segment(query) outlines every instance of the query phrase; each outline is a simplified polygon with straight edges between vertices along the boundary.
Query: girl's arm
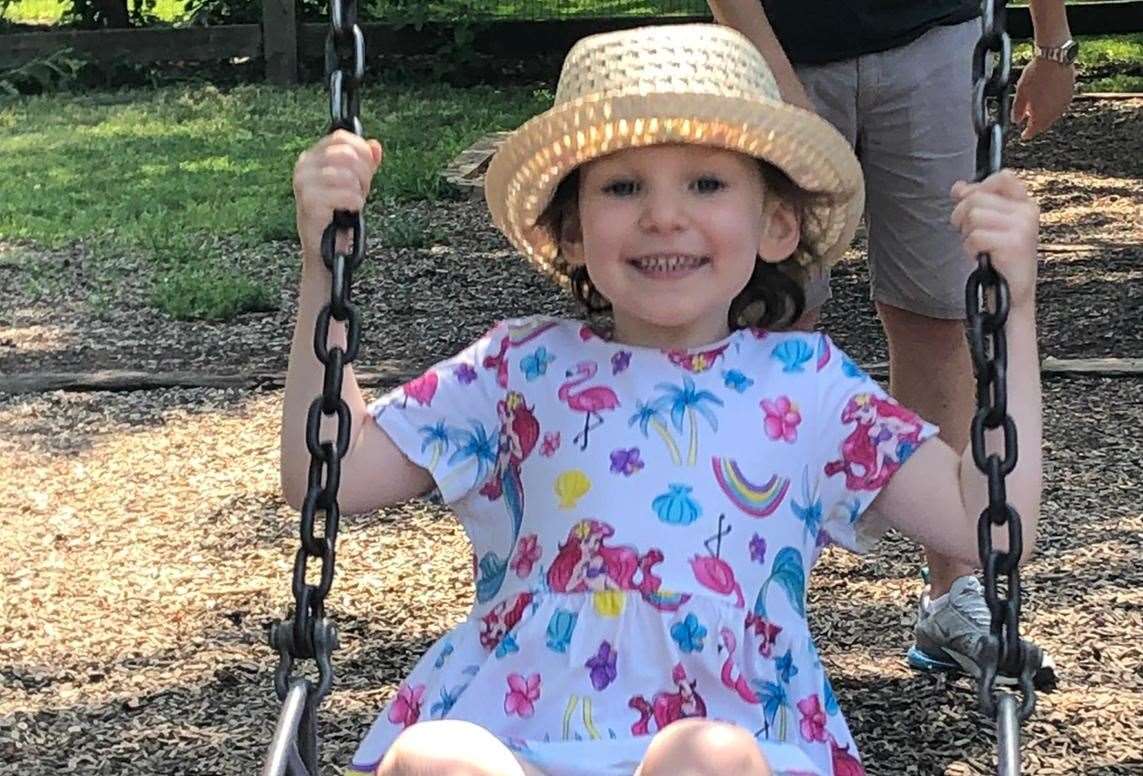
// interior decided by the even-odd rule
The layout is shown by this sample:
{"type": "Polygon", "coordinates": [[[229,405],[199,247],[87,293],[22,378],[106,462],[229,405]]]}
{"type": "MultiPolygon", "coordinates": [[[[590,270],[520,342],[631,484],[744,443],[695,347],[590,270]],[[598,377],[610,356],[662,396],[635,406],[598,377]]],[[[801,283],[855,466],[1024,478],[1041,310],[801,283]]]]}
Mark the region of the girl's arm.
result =
{"type": "MultiPolygon", "coordinates": [[[[294,181],[298,227],[303,256],[296,325],[291,346],[285,388],[281,435],[280,476],[284,498],[293,508],[300,508],[306,492],[310,456],[305,443],[305,425],[309,405],[323,390],[324,367],[312,351],[316,317],[329,297],[331,277],[320,256],[320,236],[336,208],[355,212],[364,208],[373,175],[381,159],[381,145],[340,130],[326,137],[302,154],[295,168],[294,181]]],[[[416,496],[428,490],[433,481],[427,471],[409,461],[370,417],[351,365],[345,367],[342,394],[351,414],[351,438],[348,455],[342,459],[339,504],[343,513],[361,512],[416,496]]],[[[345,326],[334,322],[330,326],[330,346],[346,344],[345,326]]],[[[336,431],[336,419],[323,419],[321,439],[331,439],[336,431]]]]}
{"type": "MultiPolygon", "coordinates": [[[[1042,490],[1042,424],[1040,370],[1036,337],[1034,300],[1039,210],[1014,174],[1004,170],[978,184],[957,183],[952,194],[959,202],[953,214],[953,222],[962,232],[966,254],[975,262],[977,252],[989,251],[994,264],[1010,284],[1010,310],[1007,327],[1007,361],[1008,412],[1017,427],[1017,466],[1006,479],[1008,501],[1021,516],[1024,560],[1030,557],[1036,538],[1042,490]]],[[[979,515],[988,504],[987,480],[976,468],[970,447],[959,456],[940,439],[931,439],[920,447],[893,476],[870,507],[879,516],[927,548],[979,566],[976,528],[979,515]]],[[[987,451],[1003,455],[1002,431],[987,432],[987,451]]],[[[993,548],[1002,551],[1008,548],[1007,529],[993,530],[993,548]]]]}
{"type": "Polygon", "coordinates": [[[720,24],[733,28],[748,38],[760,52],[773,72],[783,100],[792,105],[816,112],[769,22],[760,0],[707,0],[715,20],[720,24]]]}

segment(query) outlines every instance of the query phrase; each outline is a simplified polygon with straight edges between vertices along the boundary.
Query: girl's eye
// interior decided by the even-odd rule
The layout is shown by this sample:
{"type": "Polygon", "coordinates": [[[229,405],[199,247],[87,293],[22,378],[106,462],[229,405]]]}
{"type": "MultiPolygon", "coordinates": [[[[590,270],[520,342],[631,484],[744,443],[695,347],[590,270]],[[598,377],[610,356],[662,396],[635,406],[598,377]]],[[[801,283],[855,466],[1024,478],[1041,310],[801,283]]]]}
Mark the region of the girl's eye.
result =
{"type": "Polygon", "coordinates": [[[710,176],[705,176],[698,179],[694,184],[694,188],[700,193],[713,193],[725,187],[725,185],[720,179],[710,176]]]}
{"type": "Polygon", "coordinates": [[[617,181],[607,185],[604,189],[605,193],[614,194],[620,196],[627,196],[636,192],[637,185],[634,181],[626,180],[624,181],[617,181]]]}

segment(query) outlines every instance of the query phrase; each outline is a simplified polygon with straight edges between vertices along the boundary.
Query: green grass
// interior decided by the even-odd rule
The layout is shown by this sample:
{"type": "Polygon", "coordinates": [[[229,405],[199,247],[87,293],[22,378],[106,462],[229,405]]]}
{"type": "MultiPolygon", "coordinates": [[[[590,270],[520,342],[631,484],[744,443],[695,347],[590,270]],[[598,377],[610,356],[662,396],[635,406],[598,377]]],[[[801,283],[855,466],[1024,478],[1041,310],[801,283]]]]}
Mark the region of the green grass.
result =
{"type": "MultiPolygon", "coordinates": [[[[1079,90],[1089,92],[1143,92],[1143,32],[1116,36],[1083,36],[1079,37],[1080,53],[1077,65],[1081,82],[1079,90]]],[[[1016,65],[1025,65],[1033,55],[1031,43],[1020,43],[1013,48],[1013,60],[1016,65]]]]}
{"type": "MultiPolygon", "coordinates": [[[[291,174],[297,155],[325,131],[324,94],[315,87],[290,90],[248,86],[223,93],[209,86],[138,91],[77,97],[66,95],[0,100],[0,239],[26,239],[51,248],[82,240],[100,257],[143,256],[156,274],[155,302],[163,311],[182,317],[218,317],[261,306],[268,296],[243,286],[232,270],[231,255],[269,240],[295,239],[291,174]],[[190,292],[192,288],[205,289],[200,297],[190,292]]],[[[462,149],[488,131],[511,128],[550,103],[551,95],[526,89],[385,86],[365,90],[362,113],[368,133],[386,143],[386,162],[374,185],[371,209],[387,214],[387,203],[438,198],[445,193],[438,172],[462,149]]],[[[416,247],[434,239],[424,223],[393,218],[373,219],[395,243],[416,247]]]]}
{"type": "MultiPolygon", "coordinates": [[[[71,3],[60,0],[14,0],[3,15],[4,20],[16,23],[33,24],[54,24],[58,22],[71,3]]],[[[186,5],[185,0],[156,0],[154,14],[164,22],[175,22],[182,14],[186,5]]]]}

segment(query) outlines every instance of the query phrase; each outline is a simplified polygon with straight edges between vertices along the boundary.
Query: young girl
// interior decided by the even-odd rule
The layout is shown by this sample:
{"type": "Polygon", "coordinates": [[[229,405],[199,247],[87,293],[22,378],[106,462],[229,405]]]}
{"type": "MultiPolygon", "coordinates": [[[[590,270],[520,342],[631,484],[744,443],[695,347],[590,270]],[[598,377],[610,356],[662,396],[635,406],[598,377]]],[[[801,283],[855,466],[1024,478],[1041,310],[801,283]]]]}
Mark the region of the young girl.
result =
{"type": "MultiPolygon", "coordinates": [[[[826,545],[865,550],[888,526],[965,562],[977,562],[976,523],[987,493],[969,452],[960,457],[935,436],[936,429],[894,402],[823,334],[777,330],[801,313],[800,268],[834,261],[847,247],[862,209],[861,171],[844,139],[817,116],[782,103],[765,63],[745,38],[726,28],[693,24],[591,36],[568,54],[553,108],[523,125],[502,145],[487,174],[486,194],[495,224],[532,262],[563,281],[589,309],[610,308],[614,327],[603,333],[580,321],[535,317],[501,322],[465,350],[367,407],[349,374],[342,394],[352,410],[354,439],[341,468],[342,511],[366,511],[437,489],[462,522],[474,547],[475,604],[471,615],[428,651],[375,722],[353,760],[352,772],[383,774],[862,774],[858,754],[807,627],[806,578],[826,545]]],[[[1018,467],[1008,479],[1008,495],[1024,519],[1025,547],[1034,543],[1040,488],[1040,399],[1033,310],[1038,210],[1007,171],[978,184],[956,184],[953,220],[963,233],[966,260],[985,250],[1010,283],[1008,406],[1020,430],[1018,467]]],[[[381,156],[381,144],[338,131],[300,156],[294,179],[304,260],[298,325],[290,359],[282,443],[282,485],[292,505],[303,499],[308,462],[301,418],[323,382],[310,334],[330,283],[317,246],[334,209],[361,210],[381,156]]]]}

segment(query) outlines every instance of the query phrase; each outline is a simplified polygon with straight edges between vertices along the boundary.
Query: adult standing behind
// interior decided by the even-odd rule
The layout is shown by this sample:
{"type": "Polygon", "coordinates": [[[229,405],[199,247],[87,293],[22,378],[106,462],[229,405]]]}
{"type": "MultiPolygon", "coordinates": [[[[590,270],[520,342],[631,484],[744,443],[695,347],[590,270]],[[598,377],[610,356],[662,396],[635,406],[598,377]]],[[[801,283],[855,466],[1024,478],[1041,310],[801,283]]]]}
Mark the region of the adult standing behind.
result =
{"type": "MultiPolygon", "coordinates": [[[[716,21],[745,33],[770,63],[784,100],[822,114],[855,146],[866,180],[866,220],[872,296],[888,340],[891,394],[941,428],[941,437],[958,452],[967,447],[976,389],[964,327],[964,287],[971,267],[963,260],[960,236],[950,223],[952,183],[974,177],[976,139],[971,117],[972,52],[981,32],[978,0],[707,0],[716,21]]],[[[974,568],[926,550],[931,585],[922,595],[909,664],[918,669],[963,671],[977,677],[982,637],[989,632],[990,616],[974,568]]],[[[1065,112],[1073,96],[1076,44],[1071,38],[1063,0],[1030,0],[1036,54],[1017,82],[1011,115],[1026,140],[1047,129],[1065,112]]],[[[800,324],[813,326],[821,305],[829,298],[829,275],[812,279],[807,288],[807,314],[800,324]]],[[[1053,666],[1046,656],[1037,681],[1042,685],[1054,680],[1053,666]]]]}

